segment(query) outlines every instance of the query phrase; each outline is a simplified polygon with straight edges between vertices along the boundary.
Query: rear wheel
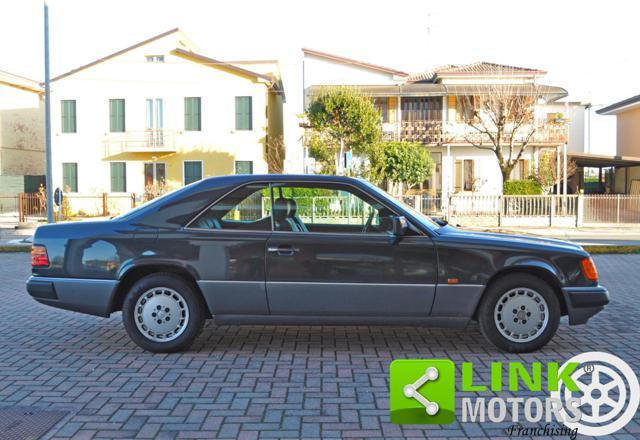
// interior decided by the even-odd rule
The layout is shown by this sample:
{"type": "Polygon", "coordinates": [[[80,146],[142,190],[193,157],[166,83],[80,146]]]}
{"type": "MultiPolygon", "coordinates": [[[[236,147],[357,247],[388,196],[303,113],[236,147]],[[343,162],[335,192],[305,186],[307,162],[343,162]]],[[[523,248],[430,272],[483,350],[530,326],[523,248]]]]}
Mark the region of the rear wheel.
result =
{"type": "Polygon", "coordinates": [[[159,273],[146,276],[135,283],[128,292],[123,303],[122,315],[125,328],[132,340],[141,347],[147,350],[155,352],[174,352],[187,349],[200,332],[204,324],[206,306],[200,294],[194,288],[182,278],[173,274],[159,273]]]}
{"type": "Polygon", "coordinates": [[[541,279],[529,274],[512,274],[504,277],[491,284],[484,296],[479,310],[478,317],[481,331],[486,338],[499,348],[505,351],[517,353],[534,351],[544,346],[554,335],[558,327],[561,314],[561,308],[557,297],[552,288],[541,279]]]}

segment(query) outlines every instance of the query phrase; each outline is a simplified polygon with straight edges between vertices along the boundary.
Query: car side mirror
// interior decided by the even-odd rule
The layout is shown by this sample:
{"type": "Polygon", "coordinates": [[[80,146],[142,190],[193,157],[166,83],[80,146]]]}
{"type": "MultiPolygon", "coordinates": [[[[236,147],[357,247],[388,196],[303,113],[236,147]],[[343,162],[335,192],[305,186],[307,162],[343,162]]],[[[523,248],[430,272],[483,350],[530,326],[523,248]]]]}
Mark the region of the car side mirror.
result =
{"type": "Polygon", "coordinates": [[[403,216],[393,216],[392,221],[392,232],[394,236],[399,237],[404,236],[408,227],[407,219],[403,216]]]}

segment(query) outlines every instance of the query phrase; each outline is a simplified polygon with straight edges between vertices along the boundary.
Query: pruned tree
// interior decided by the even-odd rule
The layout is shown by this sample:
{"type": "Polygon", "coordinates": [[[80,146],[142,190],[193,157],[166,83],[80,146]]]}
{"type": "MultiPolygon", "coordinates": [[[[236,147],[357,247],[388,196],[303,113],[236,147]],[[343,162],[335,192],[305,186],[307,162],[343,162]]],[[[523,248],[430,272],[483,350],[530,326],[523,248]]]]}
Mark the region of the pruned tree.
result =
{"type": "Polygon", "coordinates": [[[268,167],[268,172],[272,174],[280,174],[284,173],[284,164],[286,153],[286,147],[284,141],[283,136],[278,136],[276,137],[270,137],[266,143],[265,152],[265,157],[268,167]]]}
{"type": "MultiPolygon", "coordinates": [[[[497,82],[490,84],[484,84],[475,90],[471,90],[470,95],[457,97],[460,104],[460,117],[470,129],[465,132],[464,137],[465,141],[477,148],[491,151],[495,154],[503,179],[503,183],[509,180],[512,171],[527,149],[535,139],[536,133],[546,130],[544,125],[554,123],[541,120],[536,120],[535,109],[538,100],[544,97],[544,86],[540,86],[534,83],[514,84],[497,82]]],[[[500,69],[488,75],[496,77],[507,76],[512,72],[507,69],[500,69]]],[[[558,144],[565,141],[558,139],[558,144]]]]}
{"type": "Polygon", "coordinates": [[[380,115],[373,105],[372,101],[353,87],[329,87],[322,90],[309,105],[306,115],[311,133],[309,137],[310,151],[311,155],[326,162],[328,155],[335,159],[335,173],[344,175],[343,158],[346,151],[352,151],[356,154],[365,154],[368,149],[377,144],[381,135],[381,126],[380,115]]]}
{"type": "MultiPolygon", "coordinates": [[[[557,153],[553,151],[547,151],[539,156],[537,168],[533,176],[545,192],[549,193],[557,182],[564,180],[564,167],[562,163],[562,158],[560,161],[560,173],[558,176],[557,153]]],[[[573,177],[578,169],[576,162],[572,159],[567,159],[567,179],[573,177]]]]}

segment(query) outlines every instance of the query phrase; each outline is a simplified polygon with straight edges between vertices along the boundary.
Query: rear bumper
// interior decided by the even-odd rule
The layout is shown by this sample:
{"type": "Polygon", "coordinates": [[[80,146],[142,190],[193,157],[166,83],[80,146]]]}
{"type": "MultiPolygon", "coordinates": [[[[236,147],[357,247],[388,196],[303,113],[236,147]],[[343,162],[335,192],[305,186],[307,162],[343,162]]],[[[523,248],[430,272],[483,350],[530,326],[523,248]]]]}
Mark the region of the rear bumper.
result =
{"type": "Polygon", "coordinates": [[[112,302],[118,282],[117,280],[60,278],[30,276],[26,285],[28,293],[37,301],[43,304],[67,310],[105,317],[109,316],[112,306],[112,302]]]}
{"type": "Polygon", "coordinates": [[[589,318],[601,311],[610,301],[609,293],[607,289],[601,286],[595,286],[593,287],[571,287],[563,288],[563,292],[567,306],[569,321],[571,325],[583,324],[587,322],[589,318]]]}

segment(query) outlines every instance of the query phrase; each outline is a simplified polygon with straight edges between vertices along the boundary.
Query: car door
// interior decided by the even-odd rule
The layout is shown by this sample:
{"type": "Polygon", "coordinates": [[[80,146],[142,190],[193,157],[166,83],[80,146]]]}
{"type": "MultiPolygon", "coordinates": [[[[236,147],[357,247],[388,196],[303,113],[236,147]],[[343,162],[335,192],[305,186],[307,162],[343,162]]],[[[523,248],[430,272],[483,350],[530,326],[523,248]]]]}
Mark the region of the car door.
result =
{"type": "Polygon", "coordinates": [[[202,291],[212,314],[221,315],[265,315],[269,314],[265,286],[265,249],[267,240],[272,232],[272,225],[269,189],[268,184],[251,184],[240,187],[226,195],[197,217],[179,233],[181,240],[166,238],[167,251],[192,266],[199,275],[198,284],[202,291]]]}
{"type": "Polygon", "coordinates": [[[274,210],[274,232],[267,242],[266,267],[266,287],[271,315],[380,316],[428,316],[433,302],[436,280],[436,255],[431,237],[417,233],[397,239],[390,234],[393,212],[361,190],[346,184],[306,183],[273,184],[274,210]]]}

